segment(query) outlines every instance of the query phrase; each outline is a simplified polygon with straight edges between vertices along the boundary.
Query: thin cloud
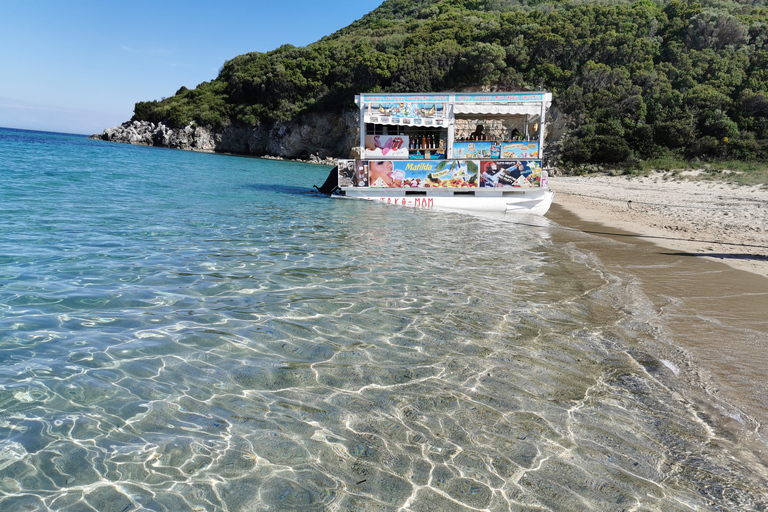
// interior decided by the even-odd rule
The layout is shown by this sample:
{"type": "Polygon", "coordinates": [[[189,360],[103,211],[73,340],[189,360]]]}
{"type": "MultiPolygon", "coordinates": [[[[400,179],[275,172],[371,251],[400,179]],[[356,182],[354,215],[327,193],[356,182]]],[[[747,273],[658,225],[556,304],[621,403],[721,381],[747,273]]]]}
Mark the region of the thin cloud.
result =
{"type": "Polygon", "coordinates": [[[40,111],[57,112],[72,112],[75,110],[62,108],[39,105],[15,102],[15,101],[3,98],[0,98],[0,108],[7,108],[7,109],[40,111]]]}

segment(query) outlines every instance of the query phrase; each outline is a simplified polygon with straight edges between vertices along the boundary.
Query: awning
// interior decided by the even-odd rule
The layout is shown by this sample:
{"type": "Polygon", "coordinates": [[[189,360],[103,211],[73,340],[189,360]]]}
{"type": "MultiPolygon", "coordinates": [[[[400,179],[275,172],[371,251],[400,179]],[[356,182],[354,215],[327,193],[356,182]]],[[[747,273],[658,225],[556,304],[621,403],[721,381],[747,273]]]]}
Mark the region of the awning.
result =
{"type": "Polygon", "coordinates": [[[511,104],[503,105],[487,103],[461,104],[454,104],[454,114],[492,115],[539,115],[541,112],[541,103],[529,104],[511,104]]]}

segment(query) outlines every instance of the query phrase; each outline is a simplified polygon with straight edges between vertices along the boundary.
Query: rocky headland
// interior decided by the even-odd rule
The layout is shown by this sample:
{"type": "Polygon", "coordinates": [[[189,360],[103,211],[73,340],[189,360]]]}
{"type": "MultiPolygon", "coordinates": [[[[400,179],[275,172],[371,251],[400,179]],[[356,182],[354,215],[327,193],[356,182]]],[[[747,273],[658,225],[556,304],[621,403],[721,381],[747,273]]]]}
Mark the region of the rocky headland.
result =
{"type": "Polygon", "coordinates": [[[253,126],[230,125],[220,130],[215,130],[192,123],[181,128],[173,128],[164,124],[132,120],[115,127],[105,129],[102,133],[91,135],[91,139],[121,143],[197,151],[226,153],[280,159],[288,159],[335,165],[336,158],[349,156],[353,148],[359,144],[359,114],[355,112],[307,114],[293,120],[253,126]]]}

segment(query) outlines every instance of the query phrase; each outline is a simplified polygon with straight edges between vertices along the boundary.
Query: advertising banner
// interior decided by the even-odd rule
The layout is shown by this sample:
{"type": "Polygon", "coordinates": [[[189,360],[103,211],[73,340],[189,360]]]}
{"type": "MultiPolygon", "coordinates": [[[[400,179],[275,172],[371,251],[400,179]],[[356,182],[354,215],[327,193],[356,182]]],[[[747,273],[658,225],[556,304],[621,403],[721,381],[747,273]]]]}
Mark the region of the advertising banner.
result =
{"type": "Polygon", "coordinates": [[[407,159],[409,156],[409,137],[401,135],[365,135],[365,157],[371,159],[392,158],[407,159]]]}
{"type": "Polygon", "coordinates": [[[367,161],[357,160],[338,160],[338,186],[342,188],[347,187],[369,187],[369,170],[367,161]]]}
{"type": "Polygon", "coordinates": [[[369,161],[364,164],[369,170],[369,186],[372,188],[402,188],[403,178],[402,172],[395,172],[394,161],[369,161]]]}
{"type": "Polygon", "coordinates": [[[458,102],[470,102],[474,103],[487,102],[500,102],[504,103],[509,102],[539,102],[544,100],[544,93],[539,92],[533,93],[524,93],[470,93],[456,94],[455,99],[458,102]]]}
{"type": "Polygon", "coordinates": [[[379,93],[372,93],[370,94],[362,94],[361,99],[364,104],[378,104],[395,103],[399,104],[408,103],[445,103],[449,101],[450,97],[446,94],[433,94],[429,93],[421,94],[401,94],[379,93]]]}
{"type": "Polygon", "coordinates": [[[516,161],[480,161],[480,187],[537,187],[541,186],[542,171],[540,161],[527,161],[520,160],[516,161]]]}
{"type": "Polygon", "coordinates": [[[417,126],[442,126],[446,124],[445,113],[445,103],[435,101],[417,102],[397,102],[375,101],[377,102],[366,103],[364,109],[364,118],[365,122],[384,124],[397,124],[417,126]]]}
{"type": "Polygon", "coordinates": [[[487,141],[475,141],[471,142],[457,142],[453,144],[454,151],[453,158],[466,159],[495,158],[499,158],[501,153],[501,148],[498,143],[487,141]]]}
{"type": "Polygon", "coordinates": [[[402,186],[406,188],[441,187],[458,187],[462,188],[478,186],[478,176],[479,162],[470,160],[465,161],[451,160],[440,160],[442,161],[400,162],[394,162],[395,173],[402,173],[402,186]]]}
{"type": "Polygon", "coordinates": [[[356,160],[355,163],[355,186],[360,187],[366,187],[370,186],[369,163],[368,161],[356,160]]]}
{"type": "Polygon", "coordinates": [[[524,158],[539,158],[539,146],[538,142],[503,142],[501,145],[501,152],[500,157],[505,159],[524,158]]]}
{"type": "Polygon", "coordinates": [[[480,161],[474,160],[409,161],[375,160],[339,160],[339,187],[403,188],[423,188],[446,187],[460,188],[477,187],[479,179],[480,161]]]}
{"type": "Polygon", "coordinates": [[[338,186],[342,188],[356,186],[355,173],[355,160],[338,160],[338,186]]]}

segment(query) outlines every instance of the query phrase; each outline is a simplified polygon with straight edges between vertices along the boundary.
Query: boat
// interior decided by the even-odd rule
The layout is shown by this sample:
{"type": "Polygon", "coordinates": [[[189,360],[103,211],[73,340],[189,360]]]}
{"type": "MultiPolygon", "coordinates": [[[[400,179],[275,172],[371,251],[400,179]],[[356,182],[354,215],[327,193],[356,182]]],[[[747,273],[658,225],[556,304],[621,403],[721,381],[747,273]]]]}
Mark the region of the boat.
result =
{"type": "Polygon", "coordinates": [[[395,205],[422,208],[441,208],[501,212],[523,212],[544,215],[552,203],[554,192],[550,190],[548,172],[542,168],[547,112],[553,98],[549,92],[499,92],[495,93],[414,93],[400,94],[378,93],[356,95],[355,101],[360,110],[360,146],[353,148],[353,158],[341,159],[319,191],[338,197],[370,200],[395,205]]]}

